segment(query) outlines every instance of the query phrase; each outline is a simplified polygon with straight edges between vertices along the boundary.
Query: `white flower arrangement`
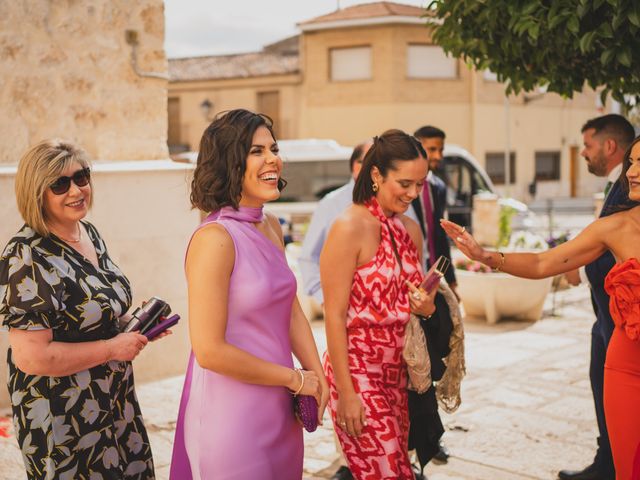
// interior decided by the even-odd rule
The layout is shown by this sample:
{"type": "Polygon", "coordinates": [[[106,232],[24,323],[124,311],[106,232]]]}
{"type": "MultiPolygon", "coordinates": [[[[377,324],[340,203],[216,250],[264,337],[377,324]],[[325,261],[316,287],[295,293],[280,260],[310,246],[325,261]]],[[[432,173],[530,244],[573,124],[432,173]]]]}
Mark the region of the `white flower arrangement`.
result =
{"type": "Polygon", "coordinates": [[[543,251],[549,249],[547,242],[544,237],[527,231],[516,231],[511,235],[509,243],[505,250],[508,251],[543,251]]]}

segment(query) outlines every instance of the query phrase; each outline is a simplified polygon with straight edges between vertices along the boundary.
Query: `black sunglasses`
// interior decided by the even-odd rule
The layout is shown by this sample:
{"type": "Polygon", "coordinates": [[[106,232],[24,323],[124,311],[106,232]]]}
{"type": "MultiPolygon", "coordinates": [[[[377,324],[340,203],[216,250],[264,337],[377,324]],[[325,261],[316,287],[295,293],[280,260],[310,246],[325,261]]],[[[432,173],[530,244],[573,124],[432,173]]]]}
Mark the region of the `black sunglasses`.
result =
{"type": "Polygon", "coordinates": [[[79,187],[83,187],[89,184],[90,178],[90,170],[88,167],[74,172],[72,176],[62,176],[58,178],[55,182],[50,185],[50,189],[54,194],[59,195],[66,193],[70,189],[71,181],[79,187]]]}

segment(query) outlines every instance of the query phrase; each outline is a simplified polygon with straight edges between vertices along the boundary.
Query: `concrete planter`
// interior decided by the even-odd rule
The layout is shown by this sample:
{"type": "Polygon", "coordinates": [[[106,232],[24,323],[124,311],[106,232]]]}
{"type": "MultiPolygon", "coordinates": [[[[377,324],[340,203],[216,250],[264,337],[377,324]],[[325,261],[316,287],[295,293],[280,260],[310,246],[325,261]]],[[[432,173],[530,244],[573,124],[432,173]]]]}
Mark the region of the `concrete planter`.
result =
{"type": "Polygon", "coordinates": [[[540,318],[546,296],[549,292],[552,284],[552,278],[537,280],[524,279],[501,273],[482,273],[460,270],[456,270],[456,276],[458,284],[458,292],[461,298],[467,316],[485,317],[488,324],[494,324],[501,318],[509,317],[536,321],[540,318]]]}

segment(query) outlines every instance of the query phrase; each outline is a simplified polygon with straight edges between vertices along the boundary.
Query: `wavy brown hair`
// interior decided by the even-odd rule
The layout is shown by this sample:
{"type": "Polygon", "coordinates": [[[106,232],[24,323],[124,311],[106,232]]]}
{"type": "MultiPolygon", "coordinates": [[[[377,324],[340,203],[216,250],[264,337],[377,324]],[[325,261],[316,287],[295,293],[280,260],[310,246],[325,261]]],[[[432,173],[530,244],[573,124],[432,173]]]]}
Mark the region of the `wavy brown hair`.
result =
{"type": "MultiPolygon", "coordinates": [[[[193,207],[206,212],[212,212],[227,206],[238,208],[242,190],[242,183],[246,168],[246,161],[250,151],[254,134],[259,127],[264,126],[269,130],[274,140],[276,139],[273,129],[273,122],[268,116],[243,109],[236,109],[219,113],[202,135],[197,162],[192,181],[190,199],[193,207]]],[[[278,179],[278,187],[281,192],[287,183],[282,179],[278,179]]]]}

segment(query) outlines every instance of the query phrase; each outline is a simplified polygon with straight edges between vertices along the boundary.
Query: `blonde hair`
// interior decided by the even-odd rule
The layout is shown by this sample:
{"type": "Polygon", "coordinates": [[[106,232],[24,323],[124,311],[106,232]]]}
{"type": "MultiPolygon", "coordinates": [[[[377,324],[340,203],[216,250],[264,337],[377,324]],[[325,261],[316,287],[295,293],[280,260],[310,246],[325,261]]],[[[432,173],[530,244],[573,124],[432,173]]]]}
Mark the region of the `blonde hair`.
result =
{"type": "MultiPolygon", "coordinates": [[[[87,153],[79,147],[70,142],[58,139],[51,139],[42,141],[28,149],[19,161],[15,181],[15,190],[17,205],[20,213],[26,224],[39,234],[46,237],[50,233],[46,223],[46,215],[44,209],[44,198],[46,190],[59,178],[64,170],[75,161],[84,168],[90,167],[87,153]]],[[[92,196],[88,206],[91,207],[92,196]]],[[[90,185],[93,190],[93,185],[90,180],[90,185]]]]}

